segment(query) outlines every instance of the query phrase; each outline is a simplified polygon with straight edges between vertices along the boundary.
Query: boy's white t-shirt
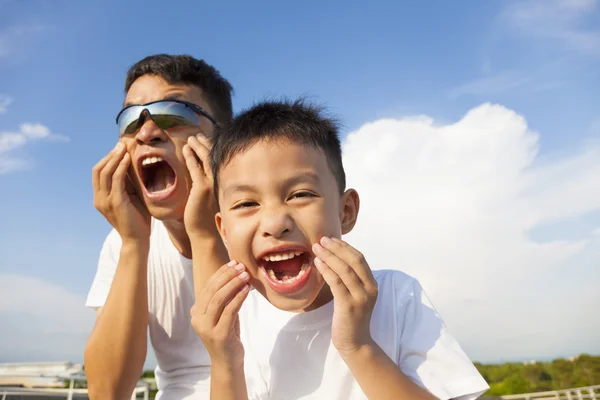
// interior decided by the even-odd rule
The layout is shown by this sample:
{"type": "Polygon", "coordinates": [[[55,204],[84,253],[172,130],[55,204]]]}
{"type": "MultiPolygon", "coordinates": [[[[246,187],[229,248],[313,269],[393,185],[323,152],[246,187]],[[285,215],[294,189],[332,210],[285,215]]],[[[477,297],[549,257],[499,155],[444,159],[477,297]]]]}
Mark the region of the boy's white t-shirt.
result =
{"type": "MultiPolygon", "coordinates": [[[[267,399],[323,399],[334,400],[367,399],[348,368],[331,343],[331,325],[333,313],[333,301],[318,309],[307,313],[291,313],[276,308],[257,292],[252,290],[242,308],[240,314],[241,337],[245,350],[245,373],[250,400],[267,399]]],[[[379,295],[371,320],[371,333],[375,341],[406,375],[440,399],[474,399],[490,388],[446,327],[417,280],[399,271],[376,270],[372,271],[378,283],[379,295]]]]}
{"type": "MultiPolygon", "coordinates": [[[[163,223],[152,218],[149,256],[148,261],[148,302],[150,339],[155,352],[157,363],[155,374],[159,393],[158,400],[208,399],[210,384],[210,358],[202,342],[191,326],[190,311],[194,303],[194,297],[192,269],[192,261],[182,256],[174,246],[163,223]]],[[[104,306],[117,267],[122,240],[116,231],[112,230],[107,237],[100,253],[97,271],[86,301],[86,307],[96,308],[104,306]]]]}
{"type": "MultiPolygon", "coordinates": [[[[311,312],[299,314],[278,310],[256,291],[251,291],[240,312],[241,333],[246,355],[245,365],[249,399],[365,399],[364,394],[331,343],[331,320],[333,312],[333,302],[311,312]]],[[[458,398],[473,399],[485,391],[488,386],[445,326],[417,281],[402,272],[375,270],[374,274],[379,286],[379,297],[371,319],[371,333],[382,349],[400,366],[404,373],[442,399],[458,398]]],[[[203,344],[191,326],[189,313],[194,301],[192,262],[180,254],[173,244],[162,222],[153,218],[148,263],[148,297],[150,338],[158,363],[155,371],[160,400],[208,399],[210,386],[210,358],[203,344]]],[[[108,235],[101,250],[97,271],[86,301],[86,306],[96,309],[103,306],[107,298],[119,259],[121,239],[114,229],[108,235]]]]}

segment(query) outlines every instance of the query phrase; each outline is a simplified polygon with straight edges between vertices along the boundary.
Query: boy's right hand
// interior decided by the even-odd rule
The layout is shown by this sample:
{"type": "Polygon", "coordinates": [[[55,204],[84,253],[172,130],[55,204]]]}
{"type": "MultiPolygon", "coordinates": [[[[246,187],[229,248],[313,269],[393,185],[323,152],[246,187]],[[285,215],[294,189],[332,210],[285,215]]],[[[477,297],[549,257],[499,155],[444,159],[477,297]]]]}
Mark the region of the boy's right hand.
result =
{"type": "Polygon", "coordinates": [[[94,206],[118,232],[123,242],[129,241],[138,243],[142,241],[145,245],[149,243],[151,220],[149,212],[139,197],[135,192],[127,175],[128,169],[131,163],[131,158],[123,143],[119,142],[113,150],[92,168],[92,181],[94,193],[94,206]]]}
{"type": "Polygon", "coordinates": [[[231,260],[229,263],[221,267],[208,281],[199,298],[191,310],[191,324],[203,342],[211,358],[212,365],[229,368],[238,368],[243,366],[244,350],[240,338],[240,331],[238,313],[250,290],[248,282],[249,276],[243,265],[231,260]]]}

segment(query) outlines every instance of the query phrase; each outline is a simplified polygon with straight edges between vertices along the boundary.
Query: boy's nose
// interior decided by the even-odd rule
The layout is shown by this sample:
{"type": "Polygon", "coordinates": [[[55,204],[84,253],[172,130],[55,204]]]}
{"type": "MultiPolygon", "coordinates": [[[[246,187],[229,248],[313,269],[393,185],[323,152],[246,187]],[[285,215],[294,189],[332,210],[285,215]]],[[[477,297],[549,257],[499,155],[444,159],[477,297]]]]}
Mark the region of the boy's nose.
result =
{"type": "Polygon", "coordinates": [[[294,228],[294,223],[291,217],[286,212],[271,210],[273,211],[266,210],[266,211],[262,220],[262,232],[263,236],[268,237],[280,238],[292,232],[294,228]]]}

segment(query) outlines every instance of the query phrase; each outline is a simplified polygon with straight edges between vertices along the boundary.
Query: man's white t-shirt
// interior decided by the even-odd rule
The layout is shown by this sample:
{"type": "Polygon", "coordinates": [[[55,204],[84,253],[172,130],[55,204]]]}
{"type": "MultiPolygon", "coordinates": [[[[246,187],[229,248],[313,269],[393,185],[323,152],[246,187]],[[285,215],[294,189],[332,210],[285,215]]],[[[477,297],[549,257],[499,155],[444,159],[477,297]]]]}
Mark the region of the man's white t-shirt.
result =
{"type": "MultiPolygon", "coordinates": [[[[150,339],[155,352],[157,363],[155,373],[159,394],[157,399],[164,400],[209,399],[210,369],[210,358],[202,342],[191,326],[190,311],[194,303],[192,261],[182,256],[174,246],[163,223],[152,218],[149,256],[148,261],[148,289],[149,327],[150,339]]],[[[119,259],[121,240],[117,232],[112,230],[107,237],[100,253],[97,271],[86,301],[86,306],[93,308],[102,307],[106,301],[119,259]]]]}
{"type": "MultiPolygon", "coordinates": [[[[256,291],[251,291],[240,312],[241,333],[246,356],[245,363],[247,385],[250,399],[342,399],[365,399],[357,383],[331,343],[331,321],[333,310],[333,302],[311,312],[298,314],[278,310],[256,291]]],[[[445,326],[416,280],[398,271],[376,271],[374,273],[379,285],[379,297],[371,319],[371,333],[382,349],[400,366],[404,373],[442,399],[458,398],[473,399],[485,391],[488,386],[445,326]]],[[[209,399],[210,377],[210,358],[203,344],[191,326],[189,313],[194,301],[192,262],[180,254],[174,246],[163,223],[153,219],[148,262],[148,295],[150,339],[157,358],[156,377],[160,400],[209,399]]],[[[114,229],[107,237],[100,253],[97,272],[88,295],[86,306],[96,309],[103,306],[108,295],[118,262],[122,240],[114,229]]]]}
{"type": "MultiPolygon", "coordinates": [[[[345,363],[331,343],[331,326],[334,301],[314,311],[303,313],[291,313],[276,308],[257,292],[252,290],[242,308],[240,314],[241,335],[245,350],[245,370],[249,399],[320,399],[336,400],[367,399],[345,363]]],[[[446,327],[417,280],[399,271],[375,270],[373,274],[378,282],[379,296],[372,316],[370,330],[375,341],[406,375],[440,399],[475,399],[489,388],[487,384],[446,327]]]]}

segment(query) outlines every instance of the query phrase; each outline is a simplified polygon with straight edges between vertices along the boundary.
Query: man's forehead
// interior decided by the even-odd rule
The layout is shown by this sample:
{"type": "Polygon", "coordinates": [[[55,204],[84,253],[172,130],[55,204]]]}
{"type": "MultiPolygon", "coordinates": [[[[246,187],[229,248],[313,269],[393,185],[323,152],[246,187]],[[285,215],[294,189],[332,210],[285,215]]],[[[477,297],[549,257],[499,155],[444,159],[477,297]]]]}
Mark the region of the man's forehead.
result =
{"type": "Polygon", "coordinates": [[[205,107],[204,98],[202,89],[196,86],[183,83],[176,83],[172,84],[168,82],[160,77],[151,75],[146,75],[137,79],[131,86],[126,95],[124,102],[124,106],[145,104],[155,101],[164,100],[186,100],[205,107]]]}
{"type": "Polygon", "coordinates": [[[132,105],[140,105],[162,100],[182,100],[193,101],[185,90],[179,89],[174,89],[161,92],[136,93],[130,96],[129,93],[126,97],[123,106],[126,107],[132,105]]]}

